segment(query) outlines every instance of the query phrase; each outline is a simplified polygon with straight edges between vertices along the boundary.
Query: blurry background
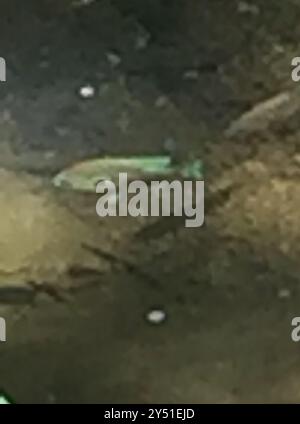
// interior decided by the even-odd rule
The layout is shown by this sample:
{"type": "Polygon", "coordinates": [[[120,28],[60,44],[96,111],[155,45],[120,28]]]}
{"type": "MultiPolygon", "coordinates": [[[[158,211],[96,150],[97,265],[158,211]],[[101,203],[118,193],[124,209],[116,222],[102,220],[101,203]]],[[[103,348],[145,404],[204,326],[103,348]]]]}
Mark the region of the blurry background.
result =
{"type": "MultiPolygon", "coordinates": [[[[179,158],[192,155],[202,157],[206,166],[208,197],[207,221],[204,228],[188,230],[177,224],[144,222],[124,219],[99,223],[94,212],[95,200],[76,194],[51,193],[51,202],[58,198],[86,225],[96,233],[99,246],[115,251],[125,260],[131,260],[143,273],[131,272],[120,263],[112,263],[93,278],[93,287],[85,283],[85,273],[76,273],[76,280],[83,280],[80,291],[60,302],[42,293],[26,311],[27,297],[17,306],[14,294],[7,302],[5,277],[0,284],[1,315],[6,317],[8,325],[7,343],[0,344],[0,386],[20,403],[159,402],[300,402],[298,346],[291,341],[291,318],[299,315],[298,228],[298,99],[291,115],[276,126],[276,119],[262,132],[225,140],[224,131],[246,111],[286,90],[297,90],[291,79],[291,59],[300,53],[300,1],[176,0],[95,0],[90,2],[65,0],[1,0],[0,55],[7,60],[7,82],[0,85],[0,166],[13,172],[14,178],[9,198],[35,190],[29,181],[27,188],[19,185],[24,171],[47,180],[63,168],[79,160],[104,154],[129,154],[162,153],[170,140],[179,158]],[[167,311],[168,319],[160,326],[151,326],[143,317],[154,306],[167,311]],[[94,89],[92,98],[83,98],[81,89],[87,86],[94,89]]],[[[22,285],[16,279],[16,299],[28,282],[22,275],[22,285]]],[[[8,266],[0,250],[0,268],[6,271],[8,266]]],[[[38,259],[30,252],[30,261],[38,267],[38,259]]],[[[73,283],[74,272],[64,277],[73,283]]],[[[25,206],[27,216],[32,216],[32,211],[25,206]]],[[[3,228],[8,226],[3,215],[3,228]]],[[[60,279],[57,289],[64,285],[60,279]]]]}

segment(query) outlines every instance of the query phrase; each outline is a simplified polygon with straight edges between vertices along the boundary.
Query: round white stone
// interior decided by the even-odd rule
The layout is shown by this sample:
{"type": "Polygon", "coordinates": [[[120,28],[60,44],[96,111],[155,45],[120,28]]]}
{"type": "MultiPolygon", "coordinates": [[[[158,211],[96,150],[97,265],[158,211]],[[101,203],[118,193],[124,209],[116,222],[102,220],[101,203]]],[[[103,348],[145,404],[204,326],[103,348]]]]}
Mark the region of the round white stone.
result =
{"type": "Polygon", "coordinates": [[[95,91],[94,87],[90,85],[85,85],[87,86],[82,86],[79,91],[81,97],[86,98],[90,98],[94,96],[95,95],[95,91]]]}
{"type": "Polygon", "coordinates": [[[165,321],[166,317],[166,312],[162,310],[158,309],[152,309],[154,310],[150,310],[146,315],[146,318],[149,323],[154,324],[160,324],[165,321]]]}

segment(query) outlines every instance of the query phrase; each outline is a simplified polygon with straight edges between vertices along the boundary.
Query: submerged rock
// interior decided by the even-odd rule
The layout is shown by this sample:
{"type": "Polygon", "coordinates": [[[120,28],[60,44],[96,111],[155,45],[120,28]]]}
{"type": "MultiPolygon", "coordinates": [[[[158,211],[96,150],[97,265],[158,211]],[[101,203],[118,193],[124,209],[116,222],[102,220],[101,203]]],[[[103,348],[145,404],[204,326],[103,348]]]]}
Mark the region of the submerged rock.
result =
{"type": "Polygon", "coordinates": [[[0,229],[0,288],[19,285],[25,285],[29,282],[36,284],[54,283],[59,281],[63,275],[71,269],[101,269],[99,259],[95,257],[82,246],[86,244],[93,244],[94,235],[90,227],[77,217],[64,205],[60,204],[52,191],[45,188],[42,182],[38,179],[23,173],[18,174],[0,168],[0,206],[1,210],[0,229]]]}

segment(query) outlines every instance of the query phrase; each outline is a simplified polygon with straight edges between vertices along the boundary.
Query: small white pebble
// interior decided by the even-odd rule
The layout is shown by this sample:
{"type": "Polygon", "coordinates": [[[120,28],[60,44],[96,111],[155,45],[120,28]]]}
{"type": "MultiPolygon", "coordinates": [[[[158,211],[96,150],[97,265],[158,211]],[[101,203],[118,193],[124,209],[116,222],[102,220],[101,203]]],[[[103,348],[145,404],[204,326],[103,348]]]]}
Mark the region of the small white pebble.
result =
{"type": "Polygon", "coordinates": [[[288,289],[280,289],[278,292],[278,298],[281,299],[289,299],[291,296],[291,291],[288,289]]]}
{"type": "Polygon", "coordinates": [[[152,309],[154,310],[150,310],[146,315],[146,319],[149,323],[157,325],[163,323],[166,319],[167,316],[165,311],[160,309],[152,309]]]}
{"type": "Polygon", "coordinates": [[[86,98],[90,98],[94,97],[95,93],[95,89],[94,87],[90,85],[85,85],[87,86],[82,86],[79,91],[81,97],[86,98]]]}

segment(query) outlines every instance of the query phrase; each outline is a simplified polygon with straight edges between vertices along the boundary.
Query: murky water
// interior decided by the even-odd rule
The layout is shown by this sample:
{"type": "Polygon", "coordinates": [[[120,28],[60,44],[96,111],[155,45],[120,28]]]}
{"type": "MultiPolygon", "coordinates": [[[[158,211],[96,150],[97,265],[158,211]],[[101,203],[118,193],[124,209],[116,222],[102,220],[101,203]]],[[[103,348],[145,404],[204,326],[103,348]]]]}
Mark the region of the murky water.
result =
{"type": "Polygon", "coordinates": [[[298,347],[291,340],[291,319],[299,313],[299,293],[296,238],[287,231],[279,229],[275,222],[294,223],[297,201],[294,181],[299,177],[293,161],[297,145],[296,129],[288,125],[264,136],[264,145],[257,139],[223,142],[223,130],[246,109],[290,85],[286,71],[287,57],[296,50],[297,26],[298,2],[289,2],[284,8],[278,0],[271,6],[257,0],[255,15],[241,16],[234,1],[228,6],[233,24],[225,26],[222,2],[203,1],[207,14],[200,13],[198,2],[179,2],[164,8],[159,2],[123,2],[96,1],[85,7],[75,7],[72,1],[28,1],[21,8],[18,0],[10,1],[1,6],[0,53],[7,60],[7,82],[0,85],[0,165],[12,171],[14,184],[2,182],[3,213],[0,228],[0,314],[7,322],[7,341],[0,344],[0,386],[19,403],[223,402],[299,402],[298,347]],[[179,219],[155,220],[125,218],[101,220],[95,215],[95,196],[54,190],[49,182],[55,173],[78,160],[103,154],[161,153],[170,138],[174,143],[178,158],[197,155],[206,160],[209,187],[217,187],[217,195],[208,201],[206,226],[197,230],[185,229],[179,219]],[[93,241],[99,255],[88,260],[80,257],[82,237],[93,241]],[[24,222],[38,214],[30,196],[36,196],[45,208],[40,223],[31,221],[29,233],[24,232],[24,222]],[[146,316],[152,309],[166,312],[166,319],[159,325],[150,324],[146,316]],[[68,238],[54,231],[56,224],[67,227],[57,208],[68,214],[68,238]],[[37,185],[26,184],[23,170],[43,179],[37,185]],[[278,187],[287,208],[272,207],[278,187]],[[9,225],[12,214],[23,205],[24,217],[9,225]],[[44,256],[35,255],[36,245],[30,240],[43,240],[44,256]],[[93,96],[81,96],[81,88],[93,86],[93,96]],[[12,265],[23,263],[24,258],[27,270],[13,269],[12,265]],[[237,168],[247,158],[251,167],[237,168]],[[277,185],[270,187],[267,183],[275,176],[277,185]],[[264,209],[264,198],[273,203],[264,209]],[[208,150],[219,142],[220,150],[208,150]],[[283,48],[272,53],[275,43],[283,48]]]}

